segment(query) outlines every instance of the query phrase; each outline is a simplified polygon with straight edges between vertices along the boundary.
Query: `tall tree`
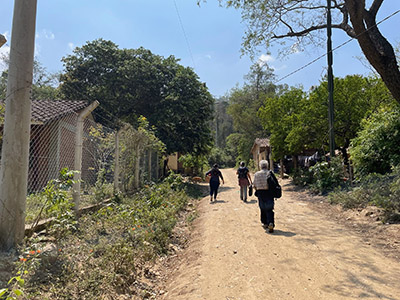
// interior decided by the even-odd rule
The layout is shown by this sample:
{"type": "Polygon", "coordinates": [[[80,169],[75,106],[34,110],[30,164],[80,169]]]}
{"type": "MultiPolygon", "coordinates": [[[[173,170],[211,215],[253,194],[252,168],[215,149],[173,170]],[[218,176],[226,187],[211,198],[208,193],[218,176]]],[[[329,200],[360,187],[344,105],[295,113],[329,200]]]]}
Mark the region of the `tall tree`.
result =
{"type": "Polygon", "coordinates": [[[143,115],[157,128],[157,135],[166,145],[168,153],[178,151],[185,153],[193,151],[199,153],[208,151],[208,144],[212,141],[209,122],[212,118],[212,109],[213,99],[204,85],[192,69],[181,66],[178,59],[172,56],[166,58],[154,54],[149,50],[143,48],[135,49],[120,49],[114,42],[98,39],[75,49],[73,54],[63,58],[65,72],[61,75],[61,91],[67,98],[76,99],[98,100],[100,104],[98,121],[107,126],[116,126],[109,121],[111,116],[116,119],[122,119],[133,124],[137,122],[138,116],[143,115]]]}
{"type": "MultiPolygon", "coordinates": [[[[259,47],[266,45],[267,48],[275,42],[285,45],[285,52],[293,52],[301,50],[307,45],[322,43],[327,25],[326,20],[327,0],[267,0],[251,1],[235,0],[218,0],[229,7],[240,8],[242,12],[242,18],[247,22],[248,28],[243,41],[243,51],[254,54],[259,47]]],[[[392,46],[379,30],[376,19],[377,14],[383,4],[384,0],[332,0],[332,28],[343,30],[351,38],[356,38],[364,54],[369,62],[379,74],[395,99],[400,103],[400,73],[394,50],[392,46]]],[[[386,1],[389,6],[391,1],[386,1]]]]}

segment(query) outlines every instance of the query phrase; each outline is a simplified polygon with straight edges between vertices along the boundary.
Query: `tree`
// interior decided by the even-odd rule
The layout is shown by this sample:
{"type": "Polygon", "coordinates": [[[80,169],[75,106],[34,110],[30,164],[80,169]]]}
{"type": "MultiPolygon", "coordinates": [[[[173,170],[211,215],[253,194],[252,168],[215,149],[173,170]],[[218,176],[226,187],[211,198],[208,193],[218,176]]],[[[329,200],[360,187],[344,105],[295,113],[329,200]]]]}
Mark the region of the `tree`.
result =
{"type": "Polygon", "coordinates": [[[117,45],[110,41],[98,39],[75,49],[72,55],[63,58],[65,72],[61,75],[61,91],[67,98],[76,99],[99,100],[100,106],[97,121],[109,127],[116,126],[117,118],[127,121],[133,125],[137,125],[138,116],[143,115],[148,119],[151,125],[156,126],[156,134],[166,145],[168,154],[177,151],[184,153],[202,153],[208,151],[208,146],[212,141],[209,123],[212,117],[212,109],[213,99],[204,85],[192,69],[181,66],[173,55],[166,58],[154,54],[149,50],[143,48],[135,49],[119,49],[117,45]],[[104,121],[109,120],[111,115],[116,121],[104,121]]]}
{"type": "MultiPolygon", "coordinates": [[[[59,74],[56,73],[54,74],[48,72],[37,59],[34,59],[33,68],[32,91],[32,100],[54,100],[60,98],[60,94],[58,89],[59,79],[59,74]]],[[[5,99],[6,95],[6,91],[8,76],[9,57],[5,55],[1,55],[0,59],[6,68],[2,73],[0,77],[0,99],[5,99]]]]}
{"type": "MultiPolygon", "coordinates": [[[[243,51],[254,54],[261,45],[268,47],[275,42],[285,46],[284,52],[295,52],[303,49],[310,44],[319,44],[323,41],[322,37],[327,26],[326,22],[327,0],[285,0],[281,1],[269,0],[250,1],[234,0],[218,0],[223,3],[228,7],[234,7],[242,10],[242,17],[248,24],[243,43],[243,51]]],[[[332,28],[343,30],[349,36],[357,39],[361,49],[369,62],[380,75],[382,79],[395,99],[400,103],[400,73],[394,50],[392,46],[381,33],[376,22],[377,14],[385,0],[374,0],[368,5],[366,0],[333,0],[332,5],[332,28]]]]}
{"type": "MultiPolygon", "coordinates": [[[[272,154],[275,159],[282,159],[286,155],[290,155],[297,154],[303,150],[304,143],[295,146],[288,139],[289,135],[298,123],[298,116],[302,109],[302,105],[306,94],[299,88],[291,88],[279,96],[266,98],[263,107],[261,107],[258,114],[265,129],[271,133],[270,138],[270,143],[273,149],[272,154]]],[[[301,139],[305,139],[307,137],[299,133],[297,136],[301,139]]]]}

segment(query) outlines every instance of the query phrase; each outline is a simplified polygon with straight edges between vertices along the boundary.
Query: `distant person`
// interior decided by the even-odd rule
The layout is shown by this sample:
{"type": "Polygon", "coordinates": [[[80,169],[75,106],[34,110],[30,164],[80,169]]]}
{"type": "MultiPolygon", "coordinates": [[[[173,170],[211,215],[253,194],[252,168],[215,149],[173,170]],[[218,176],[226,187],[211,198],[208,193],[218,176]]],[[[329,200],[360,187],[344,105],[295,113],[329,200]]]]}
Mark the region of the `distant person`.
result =
{"type": "Polygon", "coordinates": [[[210,202],[212,202],[214,196],[214,200],[216,200],[220,183],[220,177],[221,179],[223,184],[224,182],[224,180],[221,172],[218,168],[218,164],[214,164],[213,168],[206,172],[205,176],[210,176],[209,184],[210,188],[210,202]]]}
{"type": "Polygon", "coordinates": [[[276,178],[272,171],[269,171],[269,163],[265,160],[260,160],[260,168],[261,170],[255,173],[254,178],[253,185],[256,190],[255,194],[258,198],[261,218],[261,222],[265,230],[266,228],[271,234],[274,230],[275,225],[274,218],[274,198],[269,188],[269,180],[274,180],[274,182],[278,183],[276,178]]]}
{"type": "Polygon", "coordinates": [[[247,202],[247,190],[249,185],[253,183],[252,182],[249,170],[245,165],[245,163],[243,160],[241,163],[240,161],[240,166],[238,169],[236,173],[238,176],[238,183],[240,187],[240,199],[244,201],[245,202],[247,202]]]}

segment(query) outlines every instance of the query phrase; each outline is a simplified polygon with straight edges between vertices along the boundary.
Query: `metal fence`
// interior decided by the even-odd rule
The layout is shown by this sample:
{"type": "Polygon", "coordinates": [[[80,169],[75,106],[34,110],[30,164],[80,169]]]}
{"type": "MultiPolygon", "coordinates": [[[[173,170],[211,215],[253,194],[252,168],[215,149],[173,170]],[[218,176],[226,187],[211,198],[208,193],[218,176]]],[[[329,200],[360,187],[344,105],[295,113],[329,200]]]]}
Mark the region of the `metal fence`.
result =
{"type": "MultiPolygon", "coordinates": [[[[146,140],[145,136],[131,126],[125,125],[119,132],[94,122],[93,118],[86,118],[83,125],[83,137],[81,169],[81,186],[82,192],[86,193],[97,185],[116,183],[116,186],[126,192],[132,191],[147,181],[154,181],[158,179],[159,169],[157,148],[146,140]],[[116,161],[116,152],[119,157],[116,161]],[[119,147],[117,152],[116,142],[119,147]]],[[[28,194],[39,192],[45,187],[50,180],[58,178],[60,171],[64,168],[75,170],[76,143],[78,114],[74,113],[69,113],[57,119],[46,122],[32,122],[31,127],[28,181],[28,194]]],[[[0,137],[2,137],[3,126],[0,126],[0,137]]]]}

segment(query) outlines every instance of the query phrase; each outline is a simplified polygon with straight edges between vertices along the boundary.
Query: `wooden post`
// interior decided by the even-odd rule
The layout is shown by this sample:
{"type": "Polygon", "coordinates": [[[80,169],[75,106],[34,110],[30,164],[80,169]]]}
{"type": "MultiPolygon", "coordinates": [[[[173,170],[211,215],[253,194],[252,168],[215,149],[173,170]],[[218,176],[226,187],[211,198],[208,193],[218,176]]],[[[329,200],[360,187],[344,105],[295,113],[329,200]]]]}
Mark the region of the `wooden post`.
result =
{"type": "Polygon", "coordinates": [[[31,120],[31,106],[30,97],[32,82],[36,18],[37,0],[15,0],[14,9],[8,80],[6,96],[6,103],[0,177],[1,190],[0,195],[0,250],[8,250],[18,245],[24,239],[26,201],[29,159],[30,126],[31,120]]]}
{"type": "Polygon", "coordinates": [[[82,166],[83,141],[83,131],[84,119],[99,105],[99,101],[95,101],[81,111],[78,116],[77,123],[76,131],[75,144],[74,171],[76,171],[74,174],[73,199],[74,199],[74,208],[76,216],[78,216],[79,207],[80,203],[81,176],[82,166]]]}

